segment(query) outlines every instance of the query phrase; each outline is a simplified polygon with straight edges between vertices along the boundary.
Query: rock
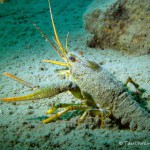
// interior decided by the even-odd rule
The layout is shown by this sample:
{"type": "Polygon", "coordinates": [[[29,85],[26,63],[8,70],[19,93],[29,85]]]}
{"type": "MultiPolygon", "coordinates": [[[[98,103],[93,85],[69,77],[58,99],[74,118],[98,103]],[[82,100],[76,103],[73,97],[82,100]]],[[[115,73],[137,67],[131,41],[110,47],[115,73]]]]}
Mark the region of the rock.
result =
{"type": "Polygon", "coordinates": [[[90,40],[87,41],[87,45],[90,47],[98,47],[109,48],[113,49],[120,50],[126,53],[132,53],[140,55],[146,54],[150,54],[150,26],[149,22],[150,10],[150,2],[146,0],[140,1],[142,0],[106,0],[93,0],[93,1],[89,6],[84,14],[84,21],[85,29],[91,34],[93,34],[93,36],[90,35],[90,40]]]}
{"type": "Polygon", "coordinates": [[[3,3],[7,1],[8,0],[0,0],[0,3],[3,3]]]}

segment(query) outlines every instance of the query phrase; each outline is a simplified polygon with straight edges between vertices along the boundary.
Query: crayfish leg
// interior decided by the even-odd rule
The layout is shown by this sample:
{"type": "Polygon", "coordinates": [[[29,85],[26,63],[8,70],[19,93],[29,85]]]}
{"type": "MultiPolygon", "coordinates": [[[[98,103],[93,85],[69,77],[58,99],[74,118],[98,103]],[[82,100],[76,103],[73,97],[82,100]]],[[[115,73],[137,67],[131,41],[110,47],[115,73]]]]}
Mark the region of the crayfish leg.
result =
{"type": "Polygon", "coordinates": [[[42,121],[44,123],[48,123],[61,116],[67,112],[73,110],[81,110],[85,111],[81,117],[80,120],[79,124],[80,123],[84,121],[86,117],[88,112],[89,112],[89,108],[90,110],[89,106],[88,106],[81,104],[65,104],[61,103],[61,104],[56,105],[46,112],[46,114],[51,114],[57,110],[59,108],[63,108],[65,109],[61,111],[55,114],[54,114],[48,118],[42,121]]]}

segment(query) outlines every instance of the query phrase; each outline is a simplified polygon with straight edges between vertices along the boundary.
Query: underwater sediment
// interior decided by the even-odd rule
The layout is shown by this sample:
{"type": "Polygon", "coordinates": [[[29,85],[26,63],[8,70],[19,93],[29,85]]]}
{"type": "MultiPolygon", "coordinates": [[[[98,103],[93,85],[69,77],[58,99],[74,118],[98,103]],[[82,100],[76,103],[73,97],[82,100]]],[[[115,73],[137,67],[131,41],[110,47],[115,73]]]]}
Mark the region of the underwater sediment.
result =
{"type": "MultiPolygon", "coordinates": [[[[121,129],[113,127],[109,130],[106,126],[103,130],[99,126],[99,120],[95,117],[89,115],[83,123],[78,126],[75,125],[81,115],[75,112],[77,116],[71,111],[64,116],[48,124],[43,124],[40,122],[48,116],[44,113],[55,104],[64,103],[76,103],[80,102],[71,95],[67,93],[63,93],[50,99],[49,98],[37,101],[27,101],[8,103],[4,103],[0,101],[0,149],[3,150],[53,150],[78,150],[82,149],[86,150],[121,149],[123,150],[128,149],[150,149],[150,140],[149,131],[132,131],[127,128],[121,129]]],[[[0,75],[0,97],[17,96],[24,94],[31,93],[30,89],[11,80],[1,75],[7,71],[36,85],[50,85],[54,81],[58,81],[58,82],[64,78],[57,75],[56,71],[59,67],[44,63],[41,62],[42,59],[51,58],[49,59],[59,60],[58,56],[53,51],[50,45],[45,42],[30,22],[32,19],[49,37],[49,31],[51,33],[52,28],[50,26],[49,12],[47,0],[31,0],[9,0],[8,2],[4,3],[0,6],[0,32],[0,75]]],[[[106,49],[102,51],[98,48],[90,48],[86,46],[86,31],[83,32],[82,19],[83,13],[88,3],[87,0],[76,1],[58,0],[51,0],[54,17],[61,41],[65,41],[66,33],[71,30],[68,43],[69,43],[69,50],[82,51],[85,57],[101,65],[114,75],[120,81],[124,82],[130,75],[142,88],[146,89],[144,96],[150,96],[150,60],[148,55],[138,56],[128,56],[120,54],[118,51],[110,50],[106,49]]],[[[100,2],[103,7],[106,0],[101,0],[100,2]]],[[[108,0],[108,7],[113,0],[108,0]]]]}

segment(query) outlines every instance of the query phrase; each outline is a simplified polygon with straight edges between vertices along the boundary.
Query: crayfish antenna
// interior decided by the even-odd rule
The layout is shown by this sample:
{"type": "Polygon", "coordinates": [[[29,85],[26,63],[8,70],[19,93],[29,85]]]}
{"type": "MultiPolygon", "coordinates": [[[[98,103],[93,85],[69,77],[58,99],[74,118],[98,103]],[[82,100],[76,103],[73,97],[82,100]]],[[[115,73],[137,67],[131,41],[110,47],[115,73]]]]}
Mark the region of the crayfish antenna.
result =
{"type": "Polygon", "coordinates": [[[6,72],[5,72],[2,74],[10,78],[11,78],[16,81],[20,83],[21,83],[21,84],[33,89],[39,87],[37,86],[36,86],[28,82],[23,80],[24,79],[19,78],[16,76],[10,73],[6,72]]]}
{"type": "Polygon", "coordinates": [[[56,28],[53,17],[52,12],[50,1],[51,0],[48,0],[50,13],[51,20],[52,24],[55,37],[55,38],[57,45],[63,54],[66,55],[67,52],[66,51],[63,47],[59,39],[56,28]]]}
{"type": "Polygon", "coordinates": [[[61,62],[50,60],[41,60],[44,62],[50,63],[61,66],[69,67],[67,63],[61,62]]]}

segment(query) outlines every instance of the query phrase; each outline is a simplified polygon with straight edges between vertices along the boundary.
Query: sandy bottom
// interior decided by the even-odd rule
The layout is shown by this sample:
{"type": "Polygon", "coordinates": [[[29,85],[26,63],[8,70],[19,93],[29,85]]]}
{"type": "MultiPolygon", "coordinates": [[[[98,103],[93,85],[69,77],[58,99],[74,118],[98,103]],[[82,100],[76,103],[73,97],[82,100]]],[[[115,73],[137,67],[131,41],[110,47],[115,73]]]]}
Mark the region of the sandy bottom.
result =
{"type": "MultiPolygon", "coordinates": [[[[45,111],[54,105],[62,102],[69,103],[76,103],[80,102],[67,92],[66,93],[60,94],[50,99],[46,99],[34,101],[25,101],[9,103],[0,102],[0,150],[25,150],[42,149],[40,150],[53,149],[76,149],[78,150],[83,149],[87,150],[96,149],[98,150],[103,149],[145,149],[145,150],[150,148],[150,137],[148,132],[135,132],[127,130],[120,130],[114,129],[110,130],[106,129],[100,129],[92,117],[88,116],[84,123],[78,126],[75,125],[79,115],[71,117],[64,117],[48,124],[42,124],[40,121],[46,118],[45,111]]],[[[22,95],[32,92],[32,90],[2,75],[3,72],[9,72],[18,76],[35,85],[50,85],[52,81],[59,81],[63,79],[57,74],[55,70],[61,68],[61,67],[41,62],[42,59],[47,59],[60,60],[60,59],[48,43],[44,40],[36,29],[32,25],[31,21],[34,21],[51,40],[52,30],[49,15],[47,0],[39,0],[38,2],[35,0],[17,0],[19,1],[10,0],[9,2],[0,5],[0,86],[0,97],[6,97],[22,95]]],[[[130,76],[141,86],[139,87],[146,89],[146,91],[143,96],[148,98],[150,101],[150,56],[133,56],[127,55],[111,50],[90,49],[86,45],[87,36],[82,23],[82,15],[90,1],[90,0],[75,1],[75,2],[65,0],[62,2],[56,0],[52,4],[53,12],[58,32],[61,40],[65,42],[66,33],[69,32],[69,49],[76,51],[83,51],[86,57],[102,65],[123,82],[130,76]]],[[[149,101],[148,101],[147,107],[150,111],[149,101]]],[[[132,90],[133,86],[129,85],[129,86],[132,90]]],[[[73,114],[71,111],[68,116],[73,114]]]]}

